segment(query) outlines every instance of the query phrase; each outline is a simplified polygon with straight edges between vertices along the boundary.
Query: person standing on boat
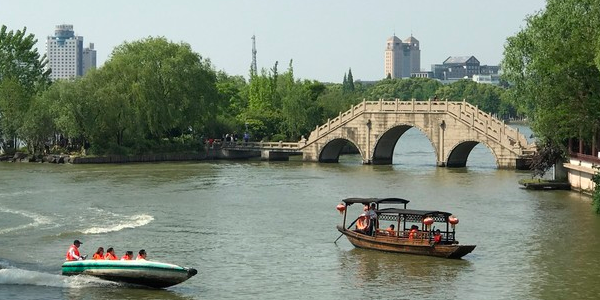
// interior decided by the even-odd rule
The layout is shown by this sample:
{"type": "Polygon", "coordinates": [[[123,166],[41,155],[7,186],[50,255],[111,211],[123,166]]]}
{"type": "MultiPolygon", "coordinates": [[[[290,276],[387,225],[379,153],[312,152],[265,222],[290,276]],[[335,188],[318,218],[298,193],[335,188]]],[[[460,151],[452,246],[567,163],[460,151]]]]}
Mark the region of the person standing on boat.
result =
{"type": "Polygon", "coordinates": [[[375,211],[376,209],[376,205],[375,203],[371,203],[368,211],[367,212],[367,216],[369,219],[369,224],[368,233],[369,235],[373,235],[377,226],[377,215],[375,211]]]}
{"type": "Polygon", "coordinates": [[[126,251],[126,252],[121,258],[121,260],[132,260],[133,258],[133,252],[131,251],[126,251]]]}
{"type": "Polygon", "coordinates": [[[106,260],[118,260],[117,256],[115,254],[113,247],[109,247],[106,252],[105,259],[106,260]]]}
{"type": "Polygon", "coordinates": [[[139,252],[137,257],[136,260],[146,260],[147,253],[146,252],[144,249],[141,249],[139,252]]]}
{"type": "Polygon", "coordinates": [[[78,240],[75,240],[68,250],[66,256],[66,260],[68,261],[81,260],[85,259],[85,257],[80,255],[79,248],[82,243],[78,240]]]}

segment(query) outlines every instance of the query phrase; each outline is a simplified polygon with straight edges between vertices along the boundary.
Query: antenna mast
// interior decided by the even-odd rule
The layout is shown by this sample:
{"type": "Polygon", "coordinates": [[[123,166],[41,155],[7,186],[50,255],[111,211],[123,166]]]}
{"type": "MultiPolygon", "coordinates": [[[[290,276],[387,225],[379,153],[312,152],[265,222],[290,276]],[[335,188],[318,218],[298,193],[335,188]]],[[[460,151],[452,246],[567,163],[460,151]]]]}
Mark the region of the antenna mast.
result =
{"type": "Polygon", "coordinates": [[[257,68],[256,55],[257,53],[255,40],[255,35],[253,35],[251,39],[252,39],[252,60],[251,69],[251,73],[256,74],[257,74],[257,68]]]}

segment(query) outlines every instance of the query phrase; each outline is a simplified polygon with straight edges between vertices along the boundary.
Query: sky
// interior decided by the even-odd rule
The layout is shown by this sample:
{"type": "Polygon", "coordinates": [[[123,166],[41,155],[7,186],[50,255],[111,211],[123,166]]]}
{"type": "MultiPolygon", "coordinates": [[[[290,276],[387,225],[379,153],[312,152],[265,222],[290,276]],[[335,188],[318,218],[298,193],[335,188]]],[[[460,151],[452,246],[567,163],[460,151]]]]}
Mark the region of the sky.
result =
{"type": "Polygon", "coordinates": [[[394,34],[403,40],[411,35],[420,41],[422,70],[429,71],[432,64],[440,64],[449,56],[475,56],[482,65],[498,65],[502,59],[506,38],[515,35],[526,25],[525,18],[545,8],[545,0],[277,0],[103,0],[99,1],[79,0],[0,0],[0,23],[12,30],[26,29],[37,37],[39,53],[44,54],[46,37],[54,35],[55,25],[72,23],[76,35],[84,36],[84,46],[91,42],[97,51],[97,63],[99,68],[109,59],[113,49],[124,42],[130,42],[150,37],[164,37],[173,42],[189,43],[193,51],[210,60],[215,69],[233,75],[248,77],[252,56],[252,36],[256,35],[257,61],[258,68],[271,69],[277,61],[279,74],[284,72],[292,59],[295,78],[340,83],[350,68],[355,80],[371,81],[384,78],[384,52],[387,39],[394,34]]]}

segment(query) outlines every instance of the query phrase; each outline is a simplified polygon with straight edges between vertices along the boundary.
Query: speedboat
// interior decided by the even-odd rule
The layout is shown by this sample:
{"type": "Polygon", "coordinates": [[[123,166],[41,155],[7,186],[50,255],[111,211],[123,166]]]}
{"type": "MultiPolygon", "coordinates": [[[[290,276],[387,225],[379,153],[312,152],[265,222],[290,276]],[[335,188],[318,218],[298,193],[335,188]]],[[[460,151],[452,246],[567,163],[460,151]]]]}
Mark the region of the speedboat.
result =
{"type": "Polygon", "coordinates": [[[106,280],[141,285],[156,288],[166,288],[183,282],[197,274],[197,270],[193,268],[182,267],[177,265],[153,261],[141,260],[77,260],[77,261],[65,261],[62,266],[62,274],[67,276],[82,275],[87,275],[97,277],[106,280]]]}

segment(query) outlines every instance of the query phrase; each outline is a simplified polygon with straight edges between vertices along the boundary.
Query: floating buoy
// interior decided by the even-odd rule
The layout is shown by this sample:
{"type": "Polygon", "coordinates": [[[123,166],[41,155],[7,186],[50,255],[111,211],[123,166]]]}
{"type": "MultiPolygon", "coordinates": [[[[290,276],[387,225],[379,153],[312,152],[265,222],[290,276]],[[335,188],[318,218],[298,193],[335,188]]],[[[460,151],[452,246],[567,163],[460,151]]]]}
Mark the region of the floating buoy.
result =
{"type": "Polygon", "coordinates": [[[426,225],[430,225],[434,223],[434,219],[430,217],[427,217],[423,219],[423,223],[426,225]]]}
{"type": "Polygon", "coordinates": [[[341,203],[337,205],[336,208],[340,213],[341,214],[345,211],[346,207],[344,204],[341,203]]]}

